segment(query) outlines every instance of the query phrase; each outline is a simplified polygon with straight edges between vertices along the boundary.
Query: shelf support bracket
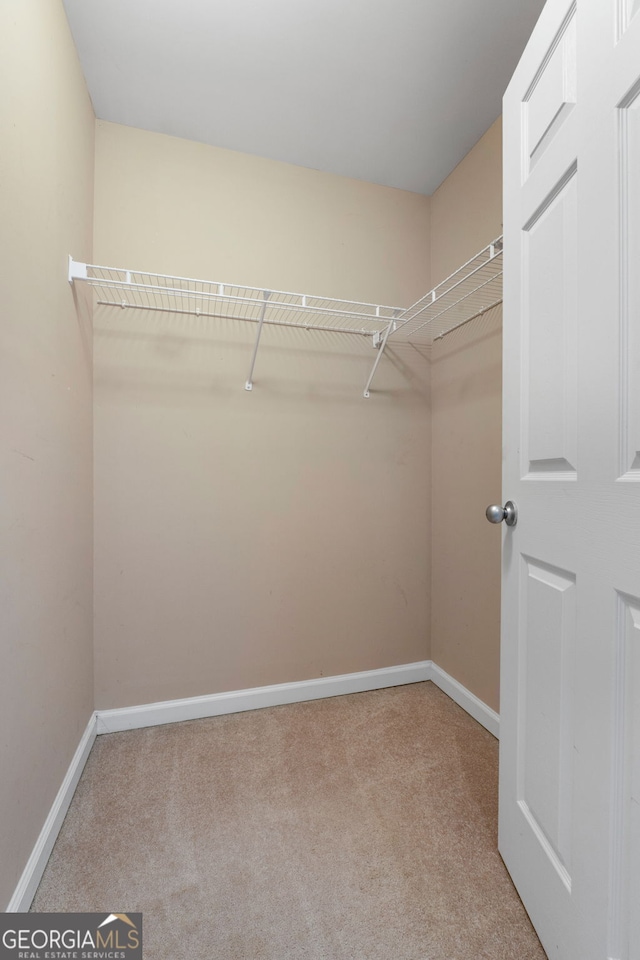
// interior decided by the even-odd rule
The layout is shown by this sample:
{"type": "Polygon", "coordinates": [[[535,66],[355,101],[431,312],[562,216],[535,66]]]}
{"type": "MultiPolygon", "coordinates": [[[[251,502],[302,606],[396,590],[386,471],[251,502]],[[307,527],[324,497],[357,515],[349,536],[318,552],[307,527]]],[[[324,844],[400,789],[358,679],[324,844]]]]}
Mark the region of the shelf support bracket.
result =
{"type": "Polygon", "coordinates": [[[370,387],[379,363],[385,350],[389,335],[396,327],[395,315],[387,327],[382,338],[377,343],[374,338],[374,346],[376,346],[378,350],[378,354],[375,360],[363,393],[363,398],[369,398],[370,394],[370,387]]]}
{"type": "Polygon", "coordinates": [[[74,261],[70,254],[69,256],[68,267],[68,279],[69,283],[73,283],[74,280],[87,280],[87,264],[85,263],[74,261]]]}
{"type": "Polygon", "coordinates": [[[263,291],[264,302],[263,304],[256,337],[250,368],[248,378],[245,385],[245,389],[250,392],[253,388],[253,374],[255,365],[267,307],[271,291],[263,291]]]}

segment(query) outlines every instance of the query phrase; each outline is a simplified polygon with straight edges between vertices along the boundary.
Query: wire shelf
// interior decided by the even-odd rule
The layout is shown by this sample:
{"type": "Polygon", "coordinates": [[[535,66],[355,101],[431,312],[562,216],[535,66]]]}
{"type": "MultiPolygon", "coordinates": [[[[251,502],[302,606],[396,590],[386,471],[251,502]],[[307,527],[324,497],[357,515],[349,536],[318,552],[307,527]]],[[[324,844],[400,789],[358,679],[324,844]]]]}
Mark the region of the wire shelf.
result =
{"type": "Polygon", "coordinates": [[[416,344],[429,345],[456,329],[485,313],[502,302],[502,271],[503,249],[502,237],[499,237],[463,265],[426,295],[400,314],[389,335],[389,343],[405,341],[416,344]]]}
{"type": "Polygon", "coordinates": [[[256,323],[258,327],[246,388],[252,391],[254,371],[263,325],[274,325],[371,337],[378,352],[364,391],[366,397],[387,344],[401,342],[430,347],[434,341],[485,313],[502,302],[502,237],[499,237],[427,294],[407,309],[229,284],[80,263],[69,258],[69,282],[82,281],[94,288],[98,304],[129,309],[158,311],[221,319],[227,318],[256,323]]]}
{"type": "Polygon", "coordinates": [[[70,281],[81,280],[95,288],[97,304],[144,310],[150,310],[218,318],[229,318],[251,322],[349,334],[371,336],[385,330],[392,319],[402,313],[401,308],[236,285],[78,263],[71,259],[69,277],[70,281]]]}

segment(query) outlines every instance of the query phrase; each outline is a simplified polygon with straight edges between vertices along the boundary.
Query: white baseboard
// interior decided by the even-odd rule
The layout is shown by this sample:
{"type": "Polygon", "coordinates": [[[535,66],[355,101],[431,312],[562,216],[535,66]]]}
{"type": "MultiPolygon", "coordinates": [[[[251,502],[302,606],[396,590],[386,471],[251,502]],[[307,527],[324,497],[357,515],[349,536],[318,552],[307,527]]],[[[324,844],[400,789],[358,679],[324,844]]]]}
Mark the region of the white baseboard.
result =
{"type": "Polygon", "coordinates": [[[25,912],[29,909],[96,736],[102,734],[207,717],[372,690],[430,680],[490,732],[499,737],[499,715],[439,667],[429,660],[369,671],[190,698],[94,712],[83,735],[17,887],[5,912],[25,912]]]}
{"type": "Polygon", "coordinates": [[[9,904],[6,908],[6,912],[27,912],[31,904],[75,791],[97,733],[96,713],[93,713],[88,723],[42,829],[9,904]]]}
{"type": "Polygon", "coordinates": [[[431,680],[444,692],[491,733],[499,737],[499,715],[456,680],[431,661],[427,660],[409,664],[356,673],[175,700],[97,711],[97,734],[101,734],[208,717],[371,690],[423,681],[431,680]]]}
{"type": "Polygon", "coordinates": [[[350,674],[268,686],[124,708],[97,711],[97,733],[101,734],[181,721],[197,719],[267,707],[331,697],[423,681],[431,679],[431,661],[422,661],[415,663],[350,674]]]}
{"type": "Polygon", "coordinates": [[[499,714],[489,707],[465,687],[434,663],[432,663],[430,679],[445,693],[494,736],[499,739],[499,731],[500,721],[499,714]]]}

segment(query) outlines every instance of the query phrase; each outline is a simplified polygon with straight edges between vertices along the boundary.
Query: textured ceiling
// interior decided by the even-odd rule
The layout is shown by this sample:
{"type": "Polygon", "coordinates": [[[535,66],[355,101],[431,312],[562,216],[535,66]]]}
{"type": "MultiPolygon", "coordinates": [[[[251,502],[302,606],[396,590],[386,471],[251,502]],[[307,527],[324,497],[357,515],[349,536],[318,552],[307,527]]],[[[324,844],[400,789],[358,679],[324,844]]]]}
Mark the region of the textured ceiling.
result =
{"type": "Polygon", "coordinates": [[[501,98],[541,9],[544,0],[63,0],[98,118],[430,195],[501,112],[501,98]]]}

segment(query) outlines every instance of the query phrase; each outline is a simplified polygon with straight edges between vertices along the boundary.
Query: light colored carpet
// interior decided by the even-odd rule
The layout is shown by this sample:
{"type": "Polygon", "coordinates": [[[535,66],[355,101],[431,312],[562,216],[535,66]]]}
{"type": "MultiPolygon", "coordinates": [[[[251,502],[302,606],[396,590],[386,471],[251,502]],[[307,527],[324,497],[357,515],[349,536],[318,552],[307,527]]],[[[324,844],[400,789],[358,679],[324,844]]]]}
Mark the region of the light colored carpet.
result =
{"type": "Polygon", "coordinates": [[[545,956],[497,852],[497,741],[430,682],[372,692],[103,736],[97,739],[31,909],[41,911],[143,911],[145,957],[154,960],[544,960],[545,956]]]}

